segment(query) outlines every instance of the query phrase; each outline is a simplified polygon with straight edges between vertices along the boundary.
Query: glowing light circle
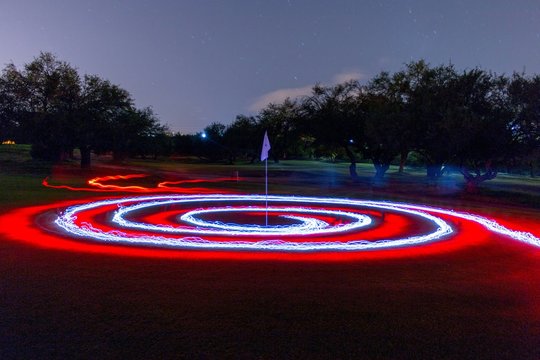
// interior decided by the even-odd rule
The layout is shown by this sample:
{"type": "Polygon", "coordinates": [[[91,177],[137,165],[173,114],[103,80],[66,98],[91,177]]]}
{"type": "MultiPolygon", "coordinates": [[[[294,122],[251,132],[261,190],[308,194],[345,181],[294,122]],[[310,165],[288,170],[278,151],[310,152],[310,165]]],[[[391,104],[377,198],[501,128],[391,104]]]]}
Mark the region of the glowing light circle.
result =
{"type": "Polygon", "coordinates": [[[44,186],[78,191],[144,192],[147,196],[110,199],[65,200],[54,203],[11,210],[0,215],[0,235],[9,239],[44,248],[130,256],[194,259],[251,259],[336,261],[358,259],[382,259],[445,253],[470,246],[485,246],[487,241],[515,240],[540,250],[540,228],[529,212],[518,219],[511,213],[501,217],[491,219],[470,213],[413,204],[329,198],[270,196],[271,226],[258,228],[257,223],[262,223],[262,207],[265,197],[260,195],[217,195],[212,188],[194,187],[201,183],[226,181],[231,179],[201,179],[160,182],[156,187],[117,185],[108,182],[144,177],[143,173],[94,178],[88,182],[90,187],[74,187],[50,184],[46,178],[43,182],[44,186]],[[134,206],[141,203],[141,211],[130,213],[123,219],[137,224],[162,226],[164,231],[127,227],[111,221],[116,211],[134,206]],[[341,227],[361,220],[342,215],[346,212],[369,217],[356,228],[341,232],[341,227]],[[173,205],[161,209],[148,207],[148,203],[155,202],[162,204],[168,201],[173,205]],[[226,232],[222,234],[209,234],[209,230],[226,232]],[[195,229],[195,233],[187,233],[181,229],[195,229]],[[327,210],[340,212],[336,214],[323,213],[327,210]],[[183,214],[191,214],[193,218],[186,217],[182,220],[183,214]],[[313,231],[311,235],[305,236],[305,230],[313,231]],[[325,211],[309,213],[306,209],[318,211],[325,211]],[[157,193],[169,195],[150,196],[157,193]],[[242,205],[247,213],[242,214],[242,205]]]}
{"type": "MultiPolygon", "coordinates": [[[[171,195],[136,197],[98,201],[70,207],[56,219],[55,223],[70,234],[103,242],[189,249],[261,250],[266,251],[357,251],[411,246],[441,240],[453,233],[452,227],[442,219],[427,212],[437,210],[433,208],[414,208],[414,206],[394,203],[344,199],[304,197],[274,196],[247,195],[171,195]],[[311,229],[311,235],[342,232],[349,232],[354,229],[370,223],[369,218],[362,214],[362,209],[369,208],[381,211],[390,211],[419,217],[432,225],[434,231],[424,234],[395,239],[380,239],[372,242],[361,238],[361,231],[355,240],[341,241],[337,238],[327,241],[313,241],[301,242],[287,241],[280,237],[287,235],[305,235],[305,227],[322,226],[322,222],[311,222],[302,220],[299,226],[277,228],[272,227],[262,231],[251,226],[234,225],[227,229],[228,225],[204,222],[205,228],[196,227],[192,228],[166,226],[138,223],[124,220],[124,215],[129,212],[155,206],[171,204],[184,204],[212,202],[243,203],[266,202],[272,203],[299,203],[303,206],[310,204],[321,206],[345,206],[353,209],[348,211],[339,211],[298,207],[288,207],[296,212],[324,214],[334,216],[338,215],[357,219],[349,225],[327,226],[321,229],[311,229]],[[186,233],[186,237],[174,237],[150,234],[129,234],[119,229],[104,232],[88,223],[80,225],[76,224],[77,214],[81,212],[115,205],[119,207],[113,217],[113,222],[121,226],[132,227],[147,231],[156,231],[170,233],[186,233]],[[250,234],[265,235],[273,237],[257,241],[248,241],[236,240],[236,236],[250,234]],[[233,239],[227,241],[209,240],[205,237],[217,234],[229,236],[233,239]],[[208,227],[222,227],[219,229],[209,229],[208,227]]],[[[230,211],[240,211],[231,206],[230,211]]],[[[228,208],[221,207],[218,211],[223,211],[228,208]]]]}
{"type": "Polygon", "coordinates": [[[283,236],[292,235],[304,235],[325,234],[355,230],[373,223],[368,216],[351,212],[293,207],[277,208],[269,206],[268,210],[272,212],[319,214],[351,218],[357,220],[351,223],[331,227],[328,223],[317,219],[288,215],[280,216],[300,221],[300,224],[263,226],[253,224],[245,225],[206,221],[195,217],[201,214],[228,212],[228,213],[266,211],[265,207],[222,207],[192,210],[181,216],[180,219],[185,222],[202,228],[180,228],[168,226],[138,223],[126,220],[124,216],[133,211],[155,206],[160,206],[181,203],[181,199],[161,202],[146,202],[122,208],[116,211],[112,221],[123,227],[174,233],[186,233],[214,235],[279,235],[283,236]]]}

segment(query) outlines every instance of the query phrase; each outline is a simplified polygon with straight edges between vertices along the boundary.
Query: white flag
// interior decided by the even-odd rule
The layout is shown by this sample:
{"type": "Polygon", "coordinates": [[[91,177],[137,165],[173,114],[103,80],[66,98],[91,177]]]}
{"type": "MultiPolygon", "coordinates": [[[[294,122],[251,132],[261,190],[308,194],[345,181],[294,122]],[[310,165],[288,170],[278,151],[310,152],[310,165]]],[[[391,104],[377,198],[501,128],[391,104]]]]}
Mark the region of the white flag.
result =
{"type": "Polygon", "coordinates": [[[268,157],[268,153],[271,148],[271,147],[267,134],[267,132],[265,131],[262,148],[260,160],[263,161],[267,159],[268,157]]]}

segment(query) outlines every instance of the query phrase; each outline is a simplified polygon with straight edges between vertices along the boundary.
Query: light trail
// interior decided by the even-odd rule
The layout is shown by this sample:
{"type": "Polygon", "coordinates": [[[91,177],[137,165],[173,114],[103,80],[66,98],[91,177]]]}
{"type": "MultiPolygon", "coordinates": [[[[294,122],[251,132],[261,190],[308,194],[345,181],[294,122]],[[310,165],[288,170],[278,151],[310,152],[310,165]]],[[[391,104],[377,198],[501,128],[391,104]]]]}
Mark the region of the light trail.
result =
{"type": "Polygon", "coordinates": [[[297,220],[299,224],[266,227],[253,224],[241,224],[202,220],[196,217],[202,214],[219,213],[257,212],[262,210],[261,206],[220,207],[191,210],[179,217],[186,225],[180,226],[170,226],[142,223],[124,219],[129,213],[165,205],[186,205],[217,202],[238,203],[254,203],[266,201],[266,197],[259,195],[213,195],[172,195],[133,197],[98,201],[70,207],[54,222],[70,234],[103,242],[191,249],[210,249],[276,251],[357,251],[413,246],[445,239],[453,233],[452,227],[442,219],[431,214],[440,214],[475,222],[491,231],[540,248],[540,240],[530,233],[511,230],[492,220],[479,216],[431,207],[399,203],[327,198],[278,196],[268,196],[268,202],[281,204],[300,203],[303,207],[270,207],[270,211],[297,220]],[[360,213],[366,208],[395,212],[418,217],[431,224],[435,231],[424,234],[393,239],[381,239],[370,241],[362,238],[359,230],[372,222],[369,217],[360,213]],[[119,206],[111,221],[119,227],[108,231],[101,230],[90,223],[76,224],[77,215],[86,211],[111,206],[119,206]],[[306,215],[320,215],[353,219],[350,223],[332,226],[323,221],[306,217],[306,215]],[[285,240],[289,236],[327,236],[332,234],[334,238],[324,241],[310,241],[298,242],[285,240]],[[350,233],[357,230],[357,239],[341,241],[338,233],[350,233]],[[341,206],[345,209],[333,210],[306,208],[306,204],[321,206],[341,206]],[[265,238],[252,241],[236,239],[243,236],[265,236],[265,238]],[[135,234],[125,232],[121,228],[135,228],[144,232],[135,234]],[[225,240],[210,240],[206,237],[218,235],[229,237],[225,240]],[[172,238],[170,234],[186,235],[172,238]],[[170,235],[154,234],[152,232],[166,233],[170,235]],[[304,214],[299,216],[290,214],[304,214]]]}
{"type": "MultiPolygon", "coordinates": [[[[399,207],[391,203],[382,203],[354,200],[277,196],[268,196],[269,202],[329,205],[345,205],[351,207],[365,207],[399,212],[419,217],[433,224],[435,231],[426,234],[396,239],[383,239],[371,241],[360,238],[340,243],[339,237],[328,241],[299,242],[287,241],[281,238],[269,238],[258,241],[245,241],[230,239],[226,241],[206,240],[205,235],[227,235],[233,238],[248,231],[260,236],[268,233],[254,230],[251,226],[239,232],[237,223],[232,230],[217,230],[194,228],[190,229],[156,226],[122,221],[122,215],[128,212],[158,205],[213,202],[261,202],[266,200],[265,196],[251,195],[206,195],[188,196],[154,196],[106,200],[70,207],[55,221],[57,225],[73,235],[105,242],[185,248],[288,251],[350,251],[369,250],[409,246],[440,240],[452,233],[452,228],[444,220],[423,212],[399,207]],[[184,232],[190,236],[176,238],[150,234],[137,235],[129,234],[118,229],[106,232],[102,231],[87,223],[80,226],[75,223],[78,213],[88,210],[111,205],[122,206],[112,220],[120,224],[147,230],[175,233],[184,232]],[[138,204],[123,209],[124,204],[134,203],[138,204]]],[[[351,230],[354,227],[339,226],[322,229],[312,229],[310,235],[314,235],[351,230]]],[[[290,235],[304,235],[303,231],[285,228],[280,231],[290,235]]],[[[320,209],[315,212],[334,216],[337,212],[320,209]]],[[[351,212],[338,211],[338,213],[353,217],[358,216],[351,212]]],[[[295,212],[301,212],[301,208],[295,208],[295,212]]]]}
{"type": "MultiPolygon", "coordinates": [[[[196,215],[212,213],[226,213],[249,212],[265,211],[266,207],[226,207],[192,210],[179,218],[183,221],[206,229],[191,228],[179,228],[167,226],[137,223],[125,220],[124,216],[133,211],[151,207],[183,203],[182,199],[172,199],[164,201],[145,202],[132,206],[123,207],[115,212],[112,221],[123,227],[136,228],[152,231],[158,231],[174,233],[186,233],[202,235],[286,235],[305,236],[310,235],[349,231],[369,225],[373,221],[367,216],[350,212],[292,207],[278,208],[271,208],[267,209],[272,212],[318,214],[352,218],[357,221],[339,226],[329,227],[329,224],[321,220],[289,215],[280,215],[284,217],[299,220],[302,224],[269,226],[257,225],[242,225],[230,223],[210,222],[198,219],[196,215]],[[211,230],[216,227],[222,230],[211,230]]],[[[254,200],[241,197],[234,200],[254,200]]],[[[217,198],[212,201],[221,201],[224,199],[217,198]]],[[[234,198],[228,197],[229,202],[234,198]]]]}
{"type": "Polygon", "coordinates": [[[50,183],[49,177],[42,179],[42,185],[49,188],[70,190],[71,191],[98,192],[117,192],[140,193],[167,193],[194,194],[213,193],[214,190],[202,187],[181,187],[185,185],[209,183],[220,183],[228,181],[238,181],[238,179],[233,179],[228,177],[209,179],[189,179],[173,181],[165,181],[157,183],[156,187],[152,187],[129,185],[122,185],[108,184],[105,182],[116,181],[123,181],[135,179],[140,179],[150,177],[146,174],[129,174],[125,175],[116,175],[96,177],[87,181],[88,187],[80,187],[65,185],[55,185],[50,183]]]}
{"type": "Polygon", "coordinates": [[[139,186],[123,182],[149,176],[143,173],[92,178],[86,187],[72,187],[65,185],[51,185],[46,177],[44,186],[77,191],[106,192],[134,192],[148,195],[94,200],[89,198],[85,203],[69,201],[14,210],[0,216],[0,233],[9,238],[43,247],[76,251],[85,251],[124,255],[193,258],[208,258],[316,260],[376,259],[441,253],[483,243],[489,239],[510,239],[540,249],[540,233],[534,220],[496,220],[473,214],[423,205],[366,200],[294,196],[268,196],[271,224],[264,227],[263,215],[266,211],[264,195],[250,195],[216,194],[209,188],[190,186],[208,182],[220,182],[228,179],[162,181],[151,187],[139,186]],[[511,230],[515,226],[528,231],[511,230]]]}

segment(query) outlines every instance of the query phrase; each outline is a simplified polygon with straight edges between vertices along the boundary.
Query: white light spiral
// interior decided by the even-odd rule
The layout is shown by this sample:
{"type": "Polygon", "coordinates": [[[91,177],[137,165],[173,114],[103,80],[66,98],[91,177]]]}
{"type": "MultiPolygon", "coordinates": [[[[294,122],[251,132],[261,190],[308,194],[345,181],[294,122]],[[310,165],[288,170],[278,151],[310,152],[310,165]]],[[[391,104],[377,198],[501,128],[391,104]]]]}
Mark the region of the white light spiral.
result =
{"type": "Polygon", "coordinates": [[[196,217],[202,214],[227,212],[234,213],[266,210],[260,206],[245,206],[245,203],[265,203],[266,197],[262,195],[174,195],[148,196],[103,200],[70,207],[56,219],[55,223],[66,231],[74,235],[103,242],[189,249],[253,250],[270,251],[355,251],[404,247],[427,243],[444,239],[453,233],[453,229],[447,222],[432,214],[442,214],[475,222],[492,231],[532,245],[540,247],[540,239],[529,233],[510,230],[494,221],[475,215],[430,207],[399,203],[330,198],[280,196],[268,196],[268,202],[272,204],[300,204],[301,206],[270,207],[269,211],[276,213],[283,212],[283,216],[300,223],[295,224],[265,227],[252,224],[230,224],[217,221],[207,221],[196,217]],[[434,230],[428,233],[396,239],[381,239],[373,241],[362,239],[360,229],[372,224],[370,217],[362,213],[363,209],[369,209],[400,213],[417,217],[430,224],[434,230]],[[146,224],[124,219],[130,212],[156,206],[171,204],[185,206],[192,204],[199,205],[218,202],[230,204],[244,203],[244,206],[208,207],[189,211],[179,218],[188,225],[173,226],[146,224]],[[121,227],[112,231],[103,231],[90,224],[76,225],[77,214],[82,212],[116,204],[120,208],[114,213],[113,222],[121,227]],[[338,225],[331,225],[324,221],[306,216],[310,214],[346,218],[351,222],[338,225]],[[334,235],[333,239],[325,241],[286,241],[287,236],[304,236],[305,234],[315,237],[334,235]],[[148,234],[130,234],[121,230],[122,226],[148,232],[159,232],[164,235],[148,234]],[[315,206],[339,206],[346,207],[348,211],[306,207],[310,205],[315,206]],[[356,234],[357,238],[353,240],[340,241],[338,233],[356,234]],[[257,241],[243,241],[238,239],[243,236],[261,236],[265,238],[257,241]],[[230,236],[227,241],[208,239],[213,236],[230,236]]]}

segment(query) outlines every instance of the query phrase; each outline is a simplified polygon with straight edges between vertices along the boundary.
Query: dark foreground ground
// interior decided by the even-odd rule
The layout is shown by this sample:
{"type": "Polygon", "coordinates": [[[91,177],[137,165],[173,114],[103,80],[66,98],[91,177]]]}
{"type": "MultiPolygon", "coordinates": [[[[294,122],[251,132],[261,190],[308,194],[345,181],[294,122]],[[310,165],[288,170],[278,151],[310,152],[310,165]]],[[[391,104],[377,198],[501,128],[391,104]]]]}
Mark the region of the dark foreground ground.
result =
{"type": "MultiPolygon", "coordinates": [[[[487,242],[447,253],[397,259],[363,260],[344,262],[313,262],[156,259],[99,255],[43,250],[0,238],[0,359],[67,359],[188,358],[281,359],[285,358],[326,359],[540,359],[540,250],[496,237],[487,242]]],[[[496,201],[500,196],[484,195],[463,199],[458,192],[429,195],[422,184],[388,184],[385,193],[366,184],[341,186],[332,174],[323,178],[325,195],[373,198],[397,196],[426,203],[448,205],[465,203],[481,206],[484,213],[507,214],[496,201]],[[350,189],[366,189],[355,194],[350,189]]],[[[4,178],[2,185],[3,212],[17,201],[25,202],[55,200],[79,195],[65,191],[45,190],[40,185],[41,177],[35,176],[24,191],[20,189],[25,177],[4,178]]],[[[289,191],[321,194],[321,187],[305,186],[314,182],[312,174],[290,180],[286,172],[283,178],[273,180],[273,184],[287,184],[289,191]]],[[[514,196],[521,204],[525,199],[532,209],[514,207],[534,220],[539,212],[528,187],[524,196],[514,196]]]]}
{"type": "Polygon", "coordinates": [[[257,359],[294,358],[369,358],[540,359],[540,261],[537,255],[532,256],[526,246],[494,243],[447,254],[411,259],[358,261],[342,263],[159,260],[100,256],[40,250],[2,241],[0,245],[0,358],[253,358],[257,359]]]}

